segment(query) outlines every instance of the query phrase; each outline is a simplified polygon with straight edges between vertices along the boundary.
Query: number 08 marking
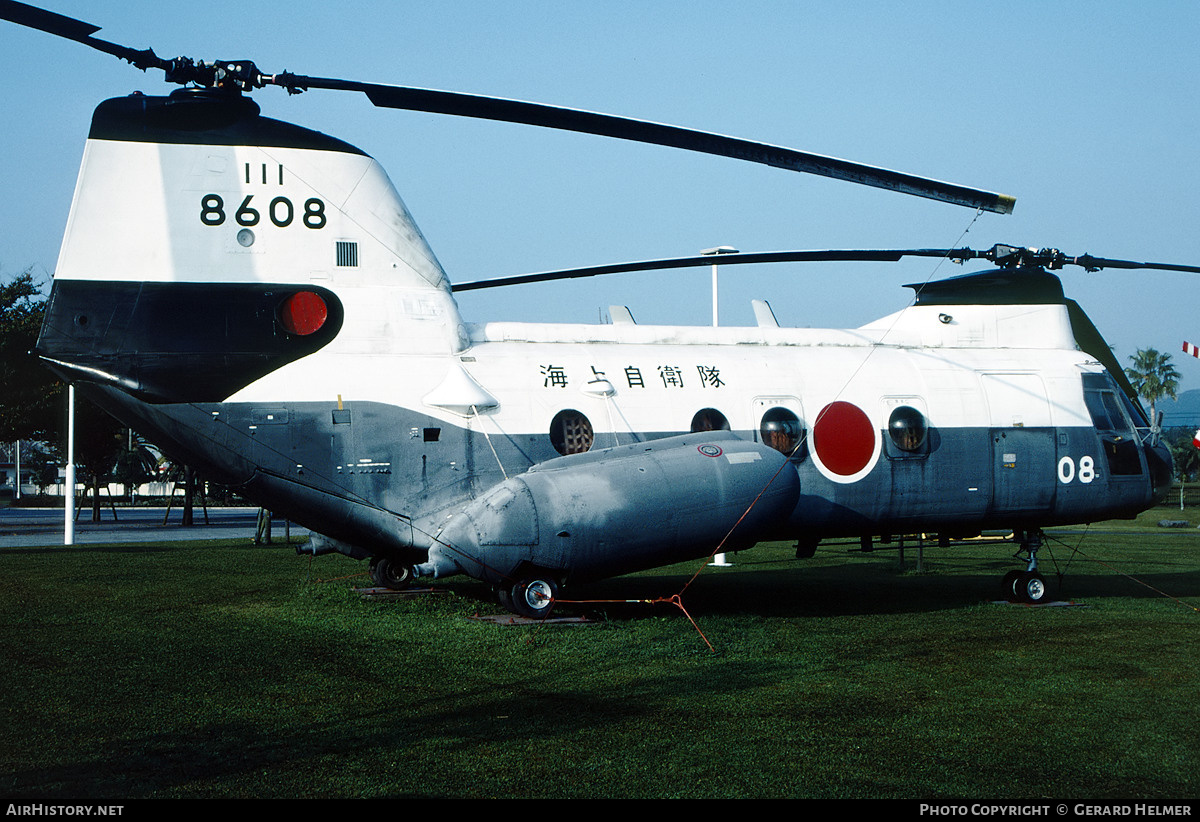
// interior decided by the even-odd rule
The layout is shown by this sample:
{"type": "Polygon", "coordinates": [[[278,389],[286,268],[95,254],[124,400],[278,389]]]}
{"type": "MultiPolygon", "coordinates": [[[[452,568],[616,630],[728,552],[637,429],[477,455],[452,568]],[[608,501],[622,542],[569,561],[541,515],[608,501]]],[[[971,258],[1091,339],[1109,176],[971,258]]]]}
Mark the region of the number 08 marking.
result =
{"type": "Polygon", "coordinates": [[[1079,459],[1078,472],[1073,458],[1066,456],[1062,457],[1058,464],[1058,480],[1064,484],[1070,484],[1077,476],[1080,483],[1087,484],[1095,480],[1095,468],[1093,456],[1085,455],[1079,459]]]}

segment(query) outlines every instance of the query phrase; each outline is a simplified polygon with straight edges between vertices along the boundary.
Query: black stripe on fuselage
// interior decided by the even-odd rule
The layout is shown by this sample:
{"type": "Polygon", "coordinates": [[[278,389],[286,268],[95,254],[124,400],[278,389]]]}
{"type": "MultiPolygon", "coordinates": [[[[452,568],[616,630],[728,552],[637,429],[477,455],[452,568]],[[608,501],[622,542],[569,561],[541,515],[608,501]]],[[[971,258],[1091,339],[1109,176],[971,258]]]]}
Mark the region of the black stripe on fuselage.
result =
{"type": "Polygon", "coordinates": [[[118,385],[139,397],[156,402],[212,402],[222,400],[257,379],[290,362],[317,351],[336,336],[345,318],[341,302],[330,290],[315,286],[260,283],[182,283],[55,280],[36,350],[70,381],[81,379],[118,385]],[[328,313],[318,330],[308,334],[289,333],[280,321],[281,305],[298,291],[319,295],[328,313]]]}

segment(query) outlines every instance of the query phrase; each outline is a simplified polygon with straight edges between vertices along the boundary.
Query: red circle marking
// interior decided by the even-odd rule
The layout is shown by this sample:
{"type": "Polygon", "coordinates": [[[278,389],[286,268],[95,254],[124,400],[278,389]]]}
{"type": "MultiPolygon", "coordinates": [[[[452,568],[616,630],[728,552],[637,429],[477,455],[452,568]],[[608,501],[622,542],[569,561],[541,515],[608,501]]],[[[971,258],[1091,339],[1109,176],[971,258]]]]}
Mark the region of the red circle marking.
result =
{"type": "Polygon", "coordinates": [[[856,474],[868,465],[875,450],[875,431],[867,415],[855,405],[842,401],[836,401],[826,406],[817,416],[812,432],[813,446],[822,464],[832,472],[841,476],[850,476],[856,474]]]}
{"type": "Polygon", "coordinates": [[[328,310],[325,302],[318,294],[308,291],[300,291],[286,298],[280,306],[279,315],[281,323],[289,333],[304,336],[314,333],[324,325],[328,315],[328,310]]]}

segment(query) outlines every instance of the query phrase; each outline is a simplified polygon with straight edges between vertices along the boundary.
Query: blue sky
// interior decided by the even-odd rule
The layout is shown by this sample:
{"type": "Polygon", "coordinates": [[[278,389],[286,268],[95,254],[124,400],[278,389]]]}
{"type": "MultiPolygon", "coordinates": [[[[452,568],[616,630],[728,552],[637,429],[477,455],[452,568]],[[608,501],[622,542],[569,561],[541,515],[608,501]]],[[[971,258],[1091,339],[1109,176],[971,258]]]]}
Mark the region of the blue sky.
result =
{"type": "MultiPolygon", "coordinates": [[[[340,4],[51,0],[46,8],[102,26],[99,37],[170,56],[253,60],[263,69],[492,95],[625,115],[793,147],[1014,195],[1015,213],[1000,216],[720,158],[528,127],[377,109],[359,94],[265,90],[255,94],[265,114],[325,131],[357,145],[382,161],[453,281],[692,253],[724,243],[746,251],[829,248],[989,246],[998,241],[1127,259],[1200,264],[1200,47],[1200,6],[1192,2],[825,2],[345,2],[340,4]]],[[[53,271],[92,107],[104,97],[168,91],[161,79],[79,45],[0,22],[0,97],[5,115],[0,140],[0,274],[53,271]]],[[[964,270],[916,259],[908,262],[727,269],[721,278],[722,324],[753,324],[750,298],[766,298],[784,325],[852,328],[907,305],[912,293],[901,285],[964,270]]],[[[596,322],[612,304],[628,305],[641,323],[708,324],[711,310],[709,271],[625,275],[460,295],[466,319],[596,322]]],[[[1069,270],[1062,279],[1124,361],[1137,347],[1173,352],[1187,388],[1200,387],[1200,362],[1178,353],[1182,340],[1200,341],[1196,275],[1069,270]]]]}

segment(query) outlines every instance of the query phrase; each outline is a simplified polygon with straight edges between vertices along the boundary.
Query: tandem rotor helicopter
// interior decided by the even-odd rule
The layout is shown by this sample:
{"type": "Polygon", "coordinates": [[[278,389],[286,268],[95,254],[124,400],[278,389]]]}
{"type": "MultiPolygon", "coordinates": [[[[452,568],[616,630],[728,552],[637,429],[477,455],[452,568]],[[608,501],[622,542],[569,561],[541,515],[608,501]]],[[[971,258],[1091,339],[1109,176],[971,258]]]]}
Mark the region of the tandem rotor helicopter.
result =
{"type": "Polygon", "coordinates": [[[1197,269],[1014,247],[737,253],[720,258],[721,265],[785,261],[889,261],[909,257],[987,261],[990,269],[915,286],[916,300],[905,310],[852,330],[781,328],[767,302],[756,302],[754,328],[639,325],[625,308],[613,307],[611,324],[473,323],[459,315],[455,292],[612,273],[711,265],[705,255],[452,284],[378,162],[333,136],[262,116],[250,93],[264,87],[361,93],[375,106],[516,122],[724,156],[1005,214],[1014,208],[1011,197],[785,148],[601,114],[457,93],[263,71],[250,62],[168,59],[96,38],[100,27],[11,0],[0,0],[0,18],[97,49],[182,86],[166,96],[133,95],[103,101],[94,113],[37,352],[62,378],[179,460],[313,531],[312,553],[335,552],[368,561],[376,583],[400,588],[418,577],[469,576],[493,586],[502,604],[517,615],[545,618],[566,586],[745,548],[766,540],[795,540],[798,556],[810,556],[822,539],[928,532],[952,538],[1011,528],[1027,560],[1003,579],[1008,596],[1035,603],[1047,594],[1037,559],[1044,527],[1132,515],[1152,505],[1171,483],[1170,456],[1100,334],[1051,272],[1063,267],[1197,269]]]}

